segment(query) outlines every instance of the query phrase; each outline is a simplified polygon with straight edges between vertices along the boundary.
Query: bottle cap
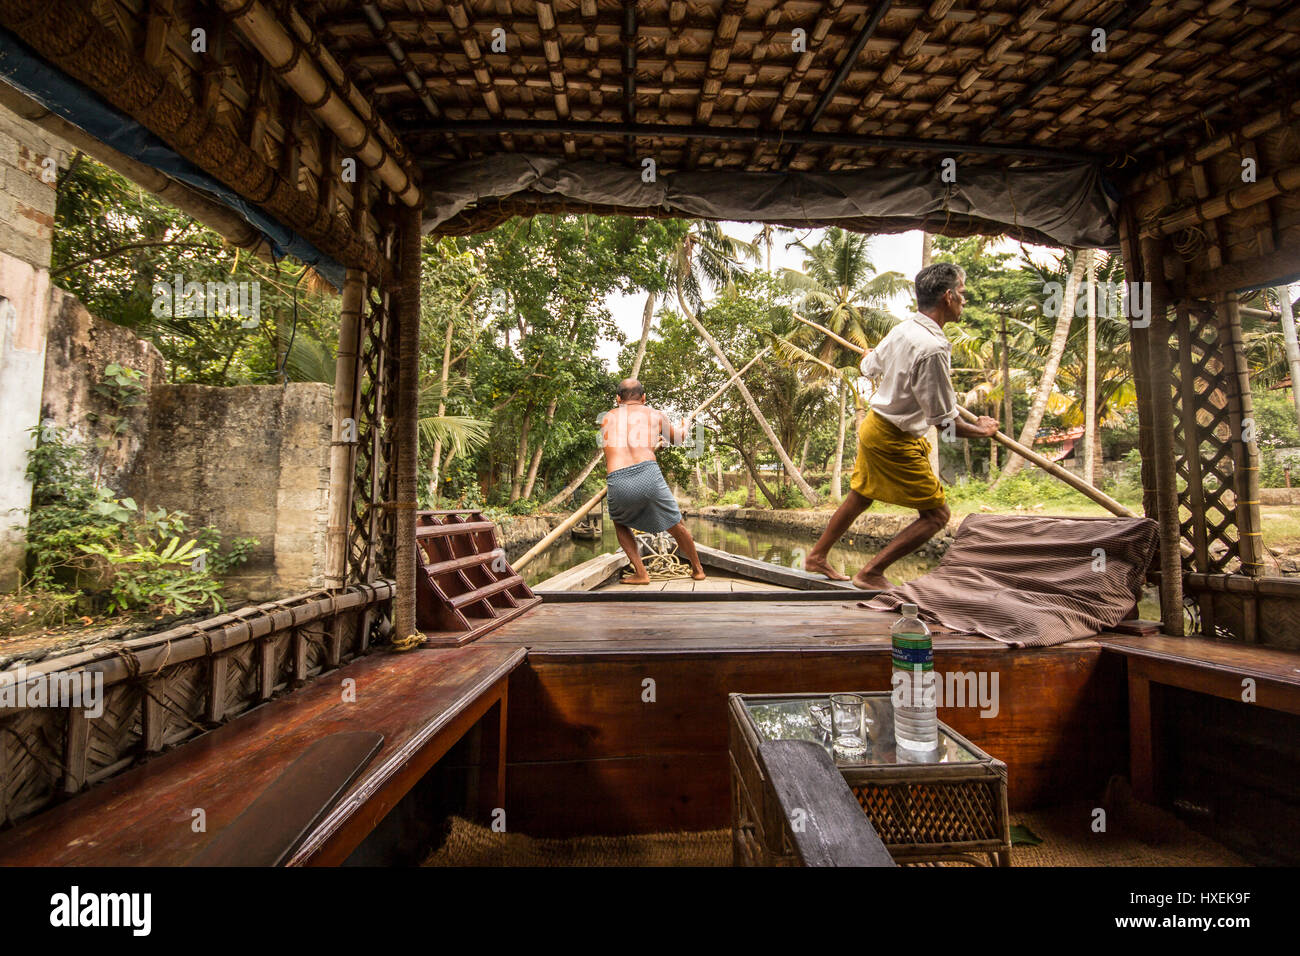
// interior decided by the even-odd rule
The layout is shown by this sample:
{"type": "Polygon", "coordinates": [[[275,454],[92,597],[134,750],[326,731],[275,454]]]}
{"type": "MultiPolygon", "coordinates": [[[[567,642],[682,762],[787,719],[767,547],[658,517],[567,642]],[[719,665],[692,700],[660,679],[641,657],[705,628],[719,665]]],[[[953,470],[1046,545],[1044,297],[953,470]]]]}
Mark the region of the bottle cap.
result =
{"type": "Polygon", "coordinates": [[[910,603],[906,603],[902,605],[901,611],[904,616],[909,617],[916,617],[918,614],[918,605],[910,603]]]}

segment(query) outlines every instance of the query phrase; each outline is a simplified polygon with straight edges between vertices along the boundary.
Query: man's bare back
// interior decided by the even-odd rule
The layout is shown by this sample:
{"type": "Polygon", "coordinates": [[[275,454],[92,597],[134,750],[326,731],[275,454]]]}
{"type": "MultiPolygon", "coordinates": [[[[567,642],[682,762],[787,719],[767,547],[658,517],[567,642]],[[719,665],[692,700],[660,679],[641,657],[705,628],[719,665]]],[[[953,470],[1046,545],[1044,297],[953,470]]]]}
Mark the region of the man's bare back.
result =
{"type": "Polygon", "coordinates": [[[601,423],[602,443],[606,458],[607,473],[632,465],[655,460],[655,451],[663,440],[667,440],[679,430],[662,413],[646,404],[621,404],[604,415],[601,423]]]}
{"type": "Polygon", "coordinates": [[[681,443],[687,431],[684,425],[671,423],[664,414],[646,404],[644,387],[634,379],[627,379],[619,384],[617,407],[601,416],[600,424],[607,468],[609,514],[614,524],[620,546],[628,557],[633,572],[621,579],[626,584],[649,584],[650,579],[641,557],[634,528],[654,534],[666,532],[676,541],[680,552],[691,564],[693,580],[705,580],[705,574],[692,538],[681,519],[680,510],[656,463],[655,452],[665,441],[681,443]]]}

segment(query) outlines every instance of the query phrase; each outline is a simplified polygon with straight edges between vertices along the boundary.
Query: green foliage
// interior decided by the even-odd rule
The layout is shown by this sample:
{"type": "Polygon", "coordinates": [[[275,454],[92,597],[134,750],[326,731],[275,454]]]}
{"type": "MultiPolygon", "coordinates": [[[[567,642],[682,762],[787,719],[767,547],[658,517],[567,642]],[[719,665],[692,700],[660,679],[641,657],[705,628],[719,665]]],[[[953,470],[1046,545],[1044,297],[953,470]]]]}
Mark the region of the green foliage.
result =
{"type": "Polygon", "coordinates": [[[1016,508],[1033,509],[1038,506],[1046,508],[1062,505],[1091,505],[1091,500],[1059,480],[1036,469],[1027,468],[1010,477],[1003,479],[994,491],[987,480],[971,478],[944,488],[949,507],[965,506],[961,510],[977,510],[981,504],[996,508],[1016,508]]]}
{"type": "MultiPolygon", "coordinates": [[[[338,300],[328,285],[307,268],[285,262],[273,266],[229,245],[217,234],[110,169],[82,155],[58,184],[51,278],[74,295],[97,317],[130,328],[154,344],[167,360],[173,381],[218,385],[263,384],[291,380],[332,381],[334,361],[332,343],[337,342],[338,300]],[[257,283],[261,314],[185,315],[185,309],[157,309],[159,288],[172,288],[178,276],[182,283],[257,283]]],[[[114,387],[129,388],[131,382],[108,376],[114,387]]]]}
{"type": "Polygon", "coordinates": [[[729,491],[718,497],[716,503],[719,505],[737,505],[744,506],[748,498],[748,494],[747,489],[742,488],[729,491]]]}
{"type": "Polygon", "coordinates": [[[106,488],[93,485],[82,454],[59,429],[35,429],[37,441],[28,458],[27,475],[34,488],[27,533],[27,574],[22,588],[47,610],[37,623],[63,623],[73,609],[112,613],[125,610],[146,610],[156,613],[185,613],[207,607],[222,609],[221,577],[246,560],[257,540],[237,537],[223,552],[220,531],[211,525],[190,533],[186,513],[159,508],[142,512],[132,498],[117,498],[106,488]]]}

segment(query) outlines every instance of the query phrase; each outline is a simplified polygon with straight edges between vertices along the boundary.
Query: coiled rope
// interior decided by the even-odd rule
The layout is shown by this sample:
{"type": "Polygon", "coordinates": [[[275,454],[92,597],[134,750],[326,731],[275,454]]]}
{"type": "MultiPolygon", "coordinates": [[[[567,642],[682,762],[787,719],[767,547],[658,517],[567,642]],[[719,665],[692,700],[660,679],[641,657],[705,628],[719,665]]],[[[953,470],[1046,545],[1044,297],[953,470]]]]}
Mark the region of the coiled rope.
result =
{"type": "Polygon", "coordinates": [[[639,533],[636,536],[642,555],[642,560],[651,581],[665,581],[690,577],[693,569],[677,555],[677,541],[665,531],[657,534],[639,533]]]}

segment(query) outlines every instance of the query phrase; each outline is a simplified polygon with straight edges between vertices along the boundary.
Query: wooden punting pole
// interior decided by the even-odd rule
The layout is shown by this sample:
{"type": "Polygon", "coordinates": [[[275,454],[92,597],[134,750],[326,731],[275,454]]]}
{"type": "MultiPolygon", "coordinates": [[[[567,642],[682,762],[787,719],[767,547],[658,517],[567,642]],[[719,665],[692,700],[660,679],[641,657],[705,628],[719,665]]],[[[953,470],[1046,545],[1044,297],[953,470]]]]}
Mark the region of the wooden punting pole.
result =
{"type": "MultiPolygon", "coordinates": [[[[1035,452],[999,431],[992,436],[994,440],[1070,486],[1117,516],[1126,517],[1138,517],[1136,514],[1106,494],[1054,462],[1035,452]]],[[[845,347],[865,356],[869,351],[839,336],[827,328],[796,313],[795,319],[826,334],[845,347]]],[[[958,404],[956,408],[963,419],[969,422],[976,422],[976,416],[958,404]]]]}
{"type": "MultiPolygon", "coordinates": [[[[596,493],[576,511],[553,529],[517,560],[512,563],[514,569],[518,571],[551,545],[574,526],[597,504],[603,500],[607,493],[607,486],[596,493]]],[[[691,421],[699,415],[752,367],[770,352],[770,346],[761,351],[682,421],[683,425],[688,428],[691,421]]]]}

